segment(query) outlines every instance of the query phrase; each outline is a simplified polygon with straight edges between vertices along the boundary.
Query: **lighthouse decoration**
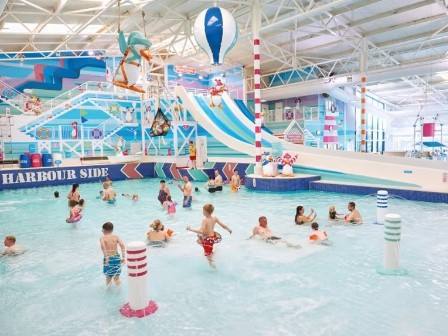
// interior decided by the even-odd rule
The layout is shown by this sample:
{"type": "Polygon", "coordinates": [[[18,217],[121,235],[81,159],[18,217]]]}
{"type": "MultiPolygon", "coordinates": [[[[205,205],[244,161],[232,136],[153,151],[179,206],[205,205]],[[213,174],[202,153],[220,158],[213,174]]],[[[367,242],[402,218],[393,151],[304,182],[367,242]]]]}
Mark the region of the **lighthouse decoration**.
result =
{"type": "Polygon", "coordinates": [[[194,33],[195,39],[200,47],[206,52],[210,60],[210,64],[215,65],[221,65],[227,52],[233,48],[237,40],[238,34],[238,28],[235,20],[230,12],[225,9],[218,7],[213,7],[203,10],[197,17],[194,24],[194,33]]]}
{"type": "Polygon", "coordinates": [[[326,148],[331,148],[336,149],[338,143],[338,139],[337,120],[338,114],[335,103],[328,95],[325,99],[325,119],[324,124],[323,143],[326,148]]]}
{"type": "Polygon", "coordinates": [[[72,130],[71,133],[71,138],[73,139],[77,139],[78,137],[78,123],[75,121],[71,123],[72,130]]]}
{"type": "MultiPolygon", "coordinates": [[[[211,65],[219,65],[223,64],[225,55],[233,48],[237,40],[238,34],[238,29],[237,24],[231,13],[225,9],[218,7],[213,7],[203,10],[197,17],[194,24],[194,33],[195,39],[198,44],[205,52],[208,56],[211,65]]],[[[210,107],[220,106],[221,102],[221,96],[226,90],[225,86],[222,79],[215,79],[215,85],[210,91],[210,107]]]]}

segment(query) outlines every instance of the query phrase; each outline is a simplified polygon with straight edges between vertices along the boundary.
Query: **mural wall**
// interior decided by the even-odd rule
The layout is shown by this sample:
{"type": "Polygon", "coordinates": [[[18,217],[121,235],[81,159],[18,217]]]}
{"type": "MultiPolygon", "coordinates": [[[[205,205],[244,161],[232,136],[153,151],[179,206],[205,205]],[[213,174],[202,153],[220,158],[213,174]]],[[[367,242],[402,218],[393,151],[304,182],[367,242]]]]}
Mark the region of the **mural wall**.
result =
{"type": "Polygon", "coordinates": [[[219,84],[219,80],[226,86],[229,94],[234,98],[243,99],[243,68],[240,66],[225,70],[226,71],[212,71],[208,72],[200,71],[194,67],[186,66],[176,66],[171,64],[165,67],[166,87],[172,87],[178,85],[183,86],[188,89],[192,89],[200,91],[208,91],[213,87],[219,84]]]}
{"type": "Polygon", "coordinates": [[[87,81],[106,81],[106,65],[104,60],[96,57],[87,57],[85,58],[35,59],[26,59],[19,61],[0,61],[0,91],[2,95],[11,98],[15,95],[22,93],[43,101],[54,98],[62,93],[75,87],[87,81]]]}

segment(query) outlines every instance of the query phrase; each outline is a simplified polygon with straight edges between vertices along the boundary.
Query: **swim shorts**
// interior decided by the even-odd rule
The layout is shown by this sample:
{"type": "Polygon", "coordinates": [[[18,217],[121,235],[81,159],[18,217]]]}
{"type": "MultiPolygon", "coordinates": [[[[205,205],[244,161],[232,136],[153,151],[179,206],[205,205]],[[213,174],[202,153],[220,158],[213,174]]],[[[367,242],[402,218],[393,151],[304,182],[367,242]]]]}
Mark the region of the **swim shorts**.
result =
{"type": "Polygon", "coordinates": [[[214,244],[221,242],[221,236],[219,233],[215,232],[214,236],[210,236],[203,238],[202,239],[202,245],[204,250],[204,254],[205,256],[209,256],[213,254],[213,250],[214,244]]]}
{"type": "Polygon", "coordinates": [[[217,191],[222,191],[223,190],[222,186],[216,186],[215,189],[217,191]]]}
{"type": "Polygon", "coordinates": [[[117,255],[110,256],[109,258],[109,262],[106,266],[106,260],[104,257],[103,262],[103,273],[108,277],[110,277],[119,276],[121,272],[121,258],[119,254],[115,254],[117,255]]]}
{"type": "Polygon", "coordinates": [[[183,206],[184,208],[188,208],[191,207],[192,200],[192,196],[184,196],[183,201],[183,206]]]}

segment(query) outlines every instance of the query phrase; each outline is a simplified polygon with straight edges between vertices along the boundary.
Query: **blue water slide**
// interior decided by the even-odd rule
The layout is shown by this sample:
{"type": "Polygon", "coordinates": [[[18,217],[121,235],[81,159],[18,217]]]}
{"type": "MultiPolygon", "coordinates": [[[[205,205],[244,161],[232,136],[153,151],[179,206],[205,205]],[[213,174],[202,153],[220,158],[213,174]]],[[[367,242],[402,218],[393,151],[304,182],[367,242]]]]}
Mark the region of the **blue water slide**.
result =
{"type": "Polygon", "coordinates": [[[203,96],[194,96],[194,98],[198,103],[201,108],[202,112],[219,128],[224,132],[236,139],[243,142],[248,142],[246,138],[242,135],[229,124],[229,121],[222,118],[222,113],[218,116],[217,112],[213,110],[203,96]]]}
{"type": "MultiPolygon", "coordinates": [[[[240,110],[246,117],[249,121],[254,122],[255,117],[254,116],[250,111],[246,105],[242,100],[238,99],[233,99],[240,110]]],[[[266,132],[273,134],[272,131],[268,128],[264,126],[262,126],[262,129],[266,132]]]]}
{"type": "MultiPolygon", "coordinates": [[[[222,108],[224,112],[224,114],[228,116],[228,119],[232,120],[234,127],[237,130],[238,134],[246,139],[248,143],[253,144],[254,140],[254,129],[251,127],[249,127],[240,120],[239,116],[234,113],[230,107],[226,104],[224,100],[222,102],[222,108]]],[[[265,147],[270,147],[272,146],[271,142],[268,141],[264,139],[262,141],[262,146],[265,147]]]]}
{"type": "MultiPolygon", "coordinates": [[[[234,114],[228,106],[222,101],[222,110],[214,110],[210,108],[207,102],[204,97],[200,96],[195,96],[195,98],[202,110],[214,124],[224,132],[238,140],[249,144],[253,144],[254,140],[254,130],[247,127],[234,114]]],[[[262,145],[270,148],[271,144],[267,141],[263,141],[262,145]]]]}
{"type": "Polygon", "coordinates": [[[106,65],[103,60],[99,60],[95,58],[72,58],[64,60],[64,66],[42,65],[42,71],[43,81],[27,81],[17,86],[16,89],[21,92],[26,89],[32,89],[55,90],[60,91],[63,87],[63,78],[69,78],[74,79],[79,78],[81,70],[86,67],[102,68],[106,69],[106,65]]]}

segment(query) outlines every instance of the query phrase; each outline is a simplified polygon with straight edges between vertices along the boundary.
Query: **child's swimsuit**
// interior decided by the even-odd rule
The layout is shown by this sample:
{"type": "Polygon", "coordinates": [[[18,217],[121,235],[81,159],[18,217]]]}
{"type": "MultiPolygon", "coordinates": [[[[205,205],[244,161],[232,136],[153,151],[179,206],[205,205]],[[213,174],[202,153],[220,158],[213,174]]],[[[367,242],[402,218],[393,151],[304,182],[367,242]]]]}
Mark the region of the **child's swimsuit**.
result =
{"type": "Polygon", "coordinates": [[[330,211],[329,214],[329,218],[332,219],[336,219],[337,214],[336,211],[330,211]]]}
{"type": "Polygon", "coordinates": [[[167,210],[168,214],[175,214],[176,212],[176,203],[174,202],[169,202],[168,207],[167,205],[167,210]]]}
{"type": "Polygon", "coordinates": [[[184,196],[183,201],[183,206],[184,208],[188,208],[191,207],[192,197],[193,196],[184,196]]]}
{"type": "Polygon", "coordinates": [[[205,256],[209,256],[213,254],[213,250],[214,244],[221,242],[222,239],[220,234],[216,232],[215,231],[213,236],[202,237],[201,239],[201,243],[203,247],[205,256]]]}
{"type": "Polygon", "coordinates": [[[109,257],[109,262],[106,266],[106,258],[103,259],[103,273],[108,277],[110,277],[119,276],[121,272],[121,258],[119,254],[118,253],[114,255],[109,257]]]}

